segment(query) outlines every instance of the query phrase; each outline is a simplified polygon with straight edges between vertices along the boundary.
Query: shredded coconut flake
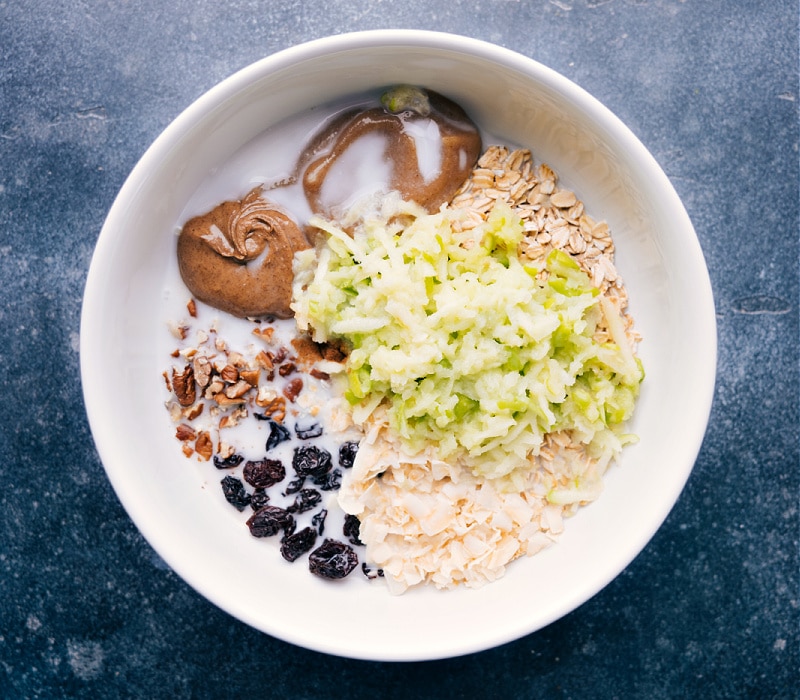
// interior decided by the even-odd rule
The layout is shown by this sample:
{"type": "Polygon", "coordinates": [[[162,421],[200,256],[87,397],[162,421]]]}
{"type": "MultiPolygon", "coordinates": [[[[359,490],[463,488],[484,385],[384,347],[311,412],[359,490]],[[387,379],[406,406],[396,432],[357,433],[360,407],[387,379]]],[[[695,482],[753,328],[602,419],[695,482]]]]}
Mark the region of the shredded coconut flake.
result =
{"type": "MultiPolygon", "coordinates": [[[[404,453],[384,427],[375,426],[362,442],[352,470],[346,473],[339,495],[339,502],[346,512],[357,515],[361,522],[361,539],[365,542],[368,560],[383,571],[391,593],[400,594],[411,587],[425,582],[446,590],[462,584],[475,589],[504,575],[506,565],[518,557],[534,555],[555,542],[563,529],[563,518],[572,512],[572,505],[556,505],[548,502],[547,493],[559,483],[557,478],[537,460],[524,487],[517,491],[509,491],[507,482],[475,476],[466,468],[437,459],[433,449],[412,456],[404,453]]],[[[588,464],[587,459],[575,445],[560,446],[548,440],[548,447],[556,452],[553,458],[564,464],[588,464]]]]}

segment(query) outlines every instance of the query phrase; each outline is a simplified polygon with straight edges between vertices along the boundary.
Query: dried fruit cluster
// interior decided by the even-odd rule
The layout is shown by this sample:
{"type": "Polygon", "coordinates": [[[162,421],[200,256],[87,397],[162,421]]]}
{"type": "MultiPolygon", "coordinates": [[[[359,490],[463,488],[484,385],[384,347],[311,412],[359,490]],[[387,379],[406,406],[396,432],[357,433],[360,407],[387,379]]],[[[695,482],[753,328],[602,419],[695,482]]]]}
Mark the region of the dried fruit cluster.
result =
{"type": "MultiPolygon", "coordinates": [[[[304,445],[294,448],[292,463],[294,477],[286,485],[280,496],[295,496],[294,501],[283,507],[272,504],[269,490],[285,481],[288,472],[280,459],[266,457],[262,459],[245,461],[241,455],[235,453],[224,459],[215,456],[214,463],[219,470],[236,469],[244,462],[240,478],[231,474],[221,480],[222,491],[227,501],[240,512],[249,507],[253,511],[246,523],[253,537],[266,538],[281,535],[281,556],[291,563],[313,548],[318,537],[323,535],[327,513],[321,492],[338,490],[343,470],[352,466],[357,444],[345,441],[339,448],[339,468],[333,468],[332,455],[324,448],[314,445],[304,445]],[[319,508],[311,518],[311,525],[298,530],[296,516],[319,508]],[[306,487],[306,480],[311,480],[312,487],[306,487]]],[[[312,573],[327,579],[343,578],[351,573],[358,563],[358,556],[351,546],[334,539],[325,539],[322,545],[309,554],[309,568],[312,573]]],[[[287,429],[271,420],[271,430],[265,446],[268,452],[292,437],[287,429]]],[[[355,516],[346,516],[342,534],[354,545],[360,545],[360,523],[355,516]]],[[[296,428],[297,439],[308,439],[309,431],[296,428]]],[[[314,437],[320,436],[322,431],[313,430],[309,433],[314,437]]]]}

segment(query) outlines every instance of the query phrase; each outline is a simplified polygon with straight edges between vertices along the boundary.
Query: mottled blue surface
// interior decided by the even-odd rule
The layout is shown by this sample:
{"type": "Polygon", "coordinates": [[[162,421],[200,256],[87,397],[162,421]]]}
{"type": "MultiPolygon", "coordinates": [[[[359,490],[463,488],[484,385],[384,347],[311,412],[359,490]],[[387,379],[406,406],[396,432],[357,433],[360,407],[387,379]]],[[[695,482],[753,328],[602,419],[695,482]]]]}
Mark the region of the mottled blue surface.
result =
{"type": "Polygon", "coordinates": [[[0,2],[0,272],[4,301],[0,309],[0,392],[3,400],[0,456],[0,697],[352,697],[675,698],[796,697],[800,681],[798,551],[798,4],[784,0],[446,0],[329,0],[84,2],[0,2]],[[343,31],[373,28],[434,28],[492,41],[537,59],[582,85],[619,115],[650,149],[675,184],[696,227],[714,285],[719,332],[719,375],[710,427],[692,477],[671,516],[642,554],[607,588],[564,619],[502,648],[445,661],[403,664],[350,661],[299,649],[254,631],[210,605],[165,566],[127,518],[103,473],[85,419],[79,381],[78,342],[81,297],[92,250],[113,197],[144,150],[178,113],[219,80],[256,59],[301,41],[343,31]]]}

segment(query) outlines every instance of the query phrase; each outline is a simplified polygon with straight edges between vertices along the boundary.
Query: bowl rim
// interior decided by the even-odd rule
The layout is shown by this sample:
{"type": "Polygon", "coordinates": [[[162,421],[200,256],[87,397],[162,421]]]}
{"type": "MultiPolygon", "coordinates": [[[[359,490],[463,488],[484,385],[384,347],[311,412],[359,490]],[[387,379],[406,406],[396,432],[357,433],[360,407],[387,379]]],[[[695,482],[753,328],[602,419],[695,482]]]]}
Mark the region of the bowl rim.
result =
{"type": "Polygon", "coordinates": [[[645,547],[674,506],[688,479],[702,444],[712,406],[717,364],[717,336],[712,289],[701,248],[688,215],[671,183],[651,154],[625,124],[593,96],[564,76],[534,59],[511,50],[479,39],[439,31],[400,29],[382,29],[341,33],[316,39],[283,49],[241,68],[209,89],[182,111],[156,138],[137,162],[120,189],[106,217],[95,247],[85,285],[80,324],[80,363],[84,403],[92,435],[105,471],[123,507],[152,548],[193,588],[224,611],[266,633],[294,644],[334,655],[373,660],[406,661],[453,657],[490,648],[536,631],[562,617],[595,595],[620,573],[645,547]],[[445,649],[418,657],[411,651],[384,653],[379,649],[335,649],[302,635],[258,625],[190,575],[182,565],[166,555],[158,533],[149,527],[139,504],[128,497],[114,467],[117,446],[107,441],[100,428],[101,422],[95,398],[104,385],[92,374],[93,358],[92,335],[97,332],[97,298],[103,294],[98,269],[113,247],[117,222],[125,213],[126,203],[142,185],[163,154],[182,138],[182,134],[201,123],[210,111],[224,104],[257,79],[300,62],[342,51],[373,49],[388,46],[444,50],[465,54],[495,65],[535,76],[553,86],[570,100],[591,111],[654,177],[692,234],[692,257],[702,264],[694,272],[698,285],[700,312],[707,318],[702,360],[709,382],[692,396],[697,410],[705,419],[687,439],[687,455],[692,455],[682,478],[665,500],[652,528],[641,533],[638,546],[613,576],[595,581],[580,599],[564,601],[561,607],[554,607],[548,618],[534,628],[527,628],[522,620],[511,634],[478,642],[471,640],[455,642],[445,649]]]}

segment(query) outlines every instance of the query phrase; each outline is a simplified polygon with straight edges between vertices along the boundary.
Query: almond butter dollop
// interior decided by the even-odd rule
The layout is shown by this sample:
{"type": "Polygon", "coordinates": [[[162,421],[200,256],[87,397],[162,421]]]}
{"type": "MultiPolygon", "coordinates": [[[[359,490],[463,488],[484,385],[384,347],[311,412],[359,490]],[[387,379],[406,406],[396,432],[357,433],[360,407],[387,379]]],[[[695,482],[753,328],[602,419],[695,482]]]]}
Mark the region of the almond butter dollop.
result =
{"type": "Polygon", "coordinates": [[[197,299],[237,317],[254,318],[269,316],[287,318],[293,316],[290,307],[292,295],[292,259],[295,252],[309,247],[308,240],[293,219],[280,207],[263,198],[261,187],[256,187],[240,201],[225,201],[207,213],[189,220],[180,232],[177,247],[179,269],[185,284],[197,299]]]}
{"type": "Polygon", "coordinates": [[[466,179],[480,154],[482,146],[479,130],[460,106],[436,92],[410,86],[397,86],[382,94],[380,107],[349,111],[334,119],[313,137],[300,160],[300,168],[304,167],[303,186],[309,205],[316,214],[330,215],[331,202],[324,201],[323,187],[331,169],[360,138],[371,135],[381,136],[385,145],[384,158],[391,166],[392,171],[389,189],[398,191],[407,200],[413,201],[432,213],[451,198],[466,179]],[[425,147],[437,149],[438,166],[435,173],[424,172],[419,163],[428,155],[420,152],[417,133],[430,133],[431,124],[438,133],[425,147]]]}

